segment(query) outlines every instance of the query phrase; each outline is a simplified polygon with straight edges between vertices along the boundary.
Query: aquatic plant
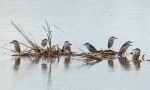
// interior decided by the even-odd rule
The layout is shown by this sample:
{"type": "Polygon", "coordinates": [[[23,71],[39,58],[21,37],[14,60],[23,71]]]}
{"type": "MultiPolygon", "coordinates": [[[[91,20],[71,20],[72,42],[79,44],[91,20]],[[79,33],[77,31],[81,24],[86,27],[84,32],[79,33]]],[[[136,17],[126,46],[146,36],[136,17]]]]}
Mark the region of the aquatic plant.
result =
{"type": "Polygon", "coordinates": [[[50,26],[46,20],[45,19],[46,24],[46,28],[44,25],[43,27],[47,35],[47,39],[49,44],[50,50],[51,50],[52,43],[51,45],[52,37],[52,32],[50,28],[50,26]]]}

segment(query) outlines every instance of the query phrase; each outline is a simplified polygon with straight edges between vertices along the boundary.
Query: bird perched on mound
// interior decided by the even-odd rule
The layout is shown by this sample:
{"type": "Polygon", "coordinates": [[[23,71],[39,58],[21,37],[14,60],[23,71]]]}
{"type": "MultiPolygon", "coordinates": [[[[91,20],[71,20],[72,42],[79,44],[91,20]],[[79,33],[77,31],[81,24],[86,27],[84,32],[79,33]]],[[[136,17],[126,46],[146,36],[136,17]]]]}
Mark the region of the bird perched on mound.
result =
{"type": "Polygon", "coordinates": [[[118,56],[123,57],[124,57],[124,54],[130,45],[131,46],[133,45],[129,44],[134,42],[128,41],[124,43],[120,49],[118,53],[118,56]]]}
{"type": "Polygon", "coordinates": [[[113,36],[109,38],[108,41],[108,49],[109,49],[113,46],[114,40],[115,39],[119,39],[113,36]]]}
{"type": "Polygon", "coordinates": [[[47,39],[43,39],[41,43],[41,46],[44,48],[47,44],[48,40],[47,42],[47,39]]]}
{"type": "Polygon", "coordinates": [[[87,49],[91,52],[95,53],[99,53],[98,52],[94,46],[89,43],[85,43],[83,46],[85,45],[87,49]]]}
{"type": "Polygon", "coordinates": [[[71,47],[69,47],[73,44],[71,44],[67,41],[65,41],[63,46],[62,51],[66,51],[64,52],[67,53],[71,52],[71,47]]]}
{"type": "Polygon", "coordinates": [[[141,50],[138,48],[134,49],[133,48],[134,53],[132,59],[135,60],[139,60],[139,58],[141,50]]]}
{"type": "Polygon", "coordinates": [[[9,43],[13,43],[14,45],[15,50],[20,53],[21,52],[20,47],[20,45],[17,40],[13,40],[13,41],[9,43]]]}

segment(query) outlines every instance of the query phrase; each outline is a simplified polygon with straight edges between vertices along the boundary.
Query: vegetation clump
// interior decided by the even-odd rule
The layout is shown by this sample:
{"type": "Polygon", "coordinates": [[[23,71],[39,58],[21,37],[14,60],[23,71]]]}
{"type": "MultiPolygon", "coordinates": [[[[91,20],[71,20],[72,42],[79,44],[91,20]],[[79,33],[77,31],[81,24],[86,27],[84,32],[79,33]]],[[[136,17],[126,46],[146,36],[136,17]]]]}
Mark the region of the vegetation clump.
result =
{"type": "Polygon", "coordinates": [[[46,22],[46,28],[44,25],[43,27],[47,35],[47,39],[48,45],[46,48],[42,48],[41,46],[37,45],[31,33],[29,34],[31,35],[33,40],[32,41],[20,26],[15,24],[12,20],[11,22],[13,25],[17,30],[25,39],[28,43],[30,45],[26,45],[20,42],[18,43],[23,45],[27,48],[25,50],[20,53],[13,54],[13,56],[36,56],[45,57],[56,58],[58,57],[67,55],[72,56],[82,56],[87,58],[91,58],[99,60],[102,60],[102,56],[117,55],[118,52],[111,50],[102,50],[97,52],[99,53],[86,53],[83,51],[78,47],[83,53],[79,54],[78,54],[74,52],[68,52],[70,53],[63,52],[65,51],[61,49],[58,44],[56,45],[52,45],[52,32],[47,21],[46,22]]]}

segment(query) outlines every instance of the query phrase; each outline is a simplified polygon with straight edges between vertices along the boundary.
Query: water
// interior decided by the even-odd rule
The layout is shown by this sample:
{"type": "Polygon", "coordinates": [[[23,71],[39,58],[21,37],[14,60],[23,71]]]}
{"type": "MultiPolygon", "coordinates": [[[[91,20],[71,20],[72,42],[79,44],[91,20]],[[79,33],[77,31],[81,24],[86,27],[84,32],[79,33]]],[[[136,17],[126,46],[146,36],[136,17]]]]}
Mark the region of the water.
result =
{"type": "MultiPolygon", "coordinates": [[[[42,39],[46,38],[46,35],[43,29],[43,25],[45,25],[45,18],[51,25],[51,29],[53,30],[53,38],[52,40],[53,44],[60,44],[60,47],[62,47],[64,41],[68,40],[72,44],[72,51],[80,53],[82,52],[77,48],[77,46],[86,52],[89,51],[82,45],[87,42],[88,42],[95,46],[99,50],[103,49],[107,49],[107,41],[109,37],[114,35],[118,38],[115,42],[113,48],[116,51],[118,51],[123,43],[129,40],[134,42],[130,48],[126,51],[129,53],[135,48],[141,48],[141,54],[140,58],[142,61],[142,55],[145,54],[144,60],[140,63],[135,63],[131,62],[131,55],[127,55],[128,62],[119,62],[118,58],[112,61],[104,60],[100,62],[95,60],[89,61],[84,58],[80,57],[61,57],[59,60],[55,59],[47,60],[43,58],[19,58],[10,56],[14,53],[8,50],[0,48],[0,55],[1,53],[0,62],[0,90],[64,90],[100,90],[98,89],[107,90],[146,90],[150,89],[149,83],[150,83],[149,70],[150,66],[148,61],[145,60],[150,59],[149,35],[150,23],[150,18],[149,14],[150,6],[149,7],[150,1],[148,0],[139,1],[135,0],[88,0],[87,1],[79,0],[72,1],[66,0],[54,0],[56,1],[48,0],[14,0],[16,1],[8,0],[1,0],[0,3],[0,42],[1,40],[0,46],[6,44],[6,48],[13,49],[13,45],[7,44],[11,41],[15,39],[22,42],[27,44],[26,40],[25,40],[13,26],[10,21],[11,20],[18,24],[29,34],[30,31],[39,45],[42,39]],[[61,30],[59,30],[51,24],[57,25],[61,30]],[[65,34],[61,32],[62,29],[65,33],[65,34]]],[[[24,46],[21,46],[23,51],[24,46]]]]}

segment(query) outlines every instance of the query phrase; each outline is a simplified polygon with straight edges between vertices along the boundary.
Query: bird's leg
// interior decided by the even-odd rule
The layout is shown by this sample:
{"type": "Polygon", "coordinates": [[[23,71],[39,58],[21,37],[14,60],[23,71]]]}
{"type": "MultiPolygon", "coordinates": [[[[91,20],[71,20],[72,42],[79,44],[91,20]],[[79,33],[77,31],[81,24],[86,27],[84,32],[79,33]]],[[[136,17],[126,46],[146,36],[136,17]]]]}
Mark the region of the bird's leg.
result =
{"type": "Polygon", "coordinates": [[[126,51],[126,57],[128,53],[126,51]]]}
{"type": "Polygon", "coordinates": [[[122,57],[124,57],[124,53],[123,52],[122,57]]]}

